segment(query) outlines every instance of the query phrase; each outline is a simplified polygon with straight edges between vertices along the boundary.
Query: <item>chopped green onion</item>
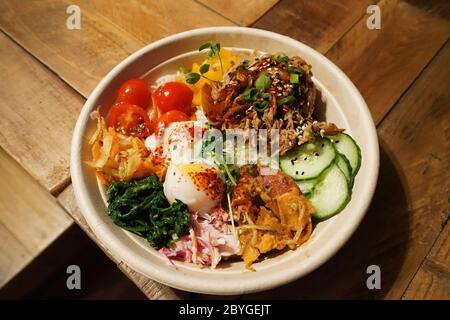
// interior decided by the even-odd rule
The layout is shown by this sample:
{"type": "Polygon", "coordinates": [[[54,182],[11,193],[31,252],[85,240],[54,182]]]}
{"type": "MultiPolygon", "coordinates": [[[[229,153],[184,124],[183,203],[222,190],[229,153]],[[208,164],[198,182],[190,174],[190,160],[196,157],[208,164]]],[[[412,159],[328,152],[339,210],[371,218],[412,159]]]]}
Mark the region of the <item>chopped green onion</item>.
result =
{"type": "Polygon", "coordinates": [[[185,76],[185,78],[186,82],[190,84],[194,84],[200,80],[200,74],[196,73],[190,73],[185,76]]]}
{"type": "Polygon", "coordinates": [[[203,74],[209,71],[209,69],[210,65],[208,64],[203,64],[202,66],[201,64],[200,70],[199,68],[201,74],[203,74]]]}
{"type": "Polygon", "coordinates": [[[279,54],[275,56],[274,59],[276,61],[279,63],[283,62],[287,62],[289,61],[289,57],[285,55],[281,54],[279,54]]]}
{"type": "Polygon", "coordinates": [[[243,97],[245,101],[249,101],[253,100],[256,96],[258,92],[259,91],[255,88],[250,88],[252,89],[246,89],[243,94],[243,97]]]}
{"type": "Polygon", "coordinates": [[[290,83],[295,84],[299,83],[299,74],[293,73],[291,73],[290,78],[290,83]]]}
{"type": "Polygon", "coordinates": [[[244,60],[243,60],[242,64],[245,69],[248,69],[250,61],[246,59],[244,60]]]}
{"type": "Polygon", "coordinates": [[[296,73],[301,74],[301,70],[297,68],[290,66],[286,66],[284,69],[289,72],[292,73],[296,73]]]}
{"type": "Polygon", "coordinates": [[[266,99],[270,97],[270,94],[268,92],[264,92],[260,94],[261,98],[266,99]]]}
{"type": "Polygon", "coordinates": [[[253,108],[257,111],[259,112],[263,112],[264,110],[268,108],[269,104],[269,102],[265,100],[261,102],[262,103],[257,102],[253,104],[253,108]]]}
{"type": "Polygon", "coordinates": [[[290,104],[296,102],[296,98],[294,96],[290,95],[288,96],[287,96],[277,101],[277,105],[279,106],[287,104],[290,104]]]}
{"type": "Polygon", "coordinates": [[[261,73],[255,82],[255,86],[258,90],[265,91],[269,88],[272,82],[272,81],[268,73],[266,72],[262,72],[264,73],[261,73]]]}

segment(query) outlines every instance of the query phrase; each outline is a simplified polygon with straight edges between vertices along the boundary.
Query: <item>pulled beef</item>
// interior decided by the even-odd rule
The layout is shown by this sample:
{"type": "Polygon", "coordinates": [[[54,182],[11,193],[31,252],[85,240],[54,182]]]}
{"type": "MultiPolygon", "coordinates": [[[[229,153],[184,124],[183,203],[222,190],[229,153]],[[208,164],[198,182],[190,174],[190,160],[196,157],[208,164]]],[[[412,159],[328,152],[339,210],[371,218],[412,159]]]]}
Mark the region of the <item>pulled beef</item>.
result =
{"type": "Polygon", "coordinates": [[[258,129],[268,129],[269,137],[272,129],[279,129],[280,138],[279,143],[279,151],[281,155],[297,145],[310,139],[303,136],[305,128],[310,128],[313,134],[321,133],[321,130],[338,131],[337,127],[333,124],[329,127],[311,127],[313,122],[313,115],[316,98],[316,89],[312,79],[311,66],[298,56],[289,58],[285,56],[281,59],[277,56],[264,56],[255,59],[247,68],[243,65],[238,65],[226,74],[223,82],[203,86],[203,105],[206,115],[213,125],[221,130],[238,128],[243,129],[253,128],[258,129]],[[249,89],[254,87],[255,82],[262,73],[266,73],[270,78],[271,82],[269,87],[264,91],[267,107],[263,110],[255,108],[255,101],[245,99],[244,92],[249,89]],[[298,81],[290,81],[293,74],[298,76],[298,81]],[[284,104],[282,99],[288,97],[290,100],[284,104]]]}

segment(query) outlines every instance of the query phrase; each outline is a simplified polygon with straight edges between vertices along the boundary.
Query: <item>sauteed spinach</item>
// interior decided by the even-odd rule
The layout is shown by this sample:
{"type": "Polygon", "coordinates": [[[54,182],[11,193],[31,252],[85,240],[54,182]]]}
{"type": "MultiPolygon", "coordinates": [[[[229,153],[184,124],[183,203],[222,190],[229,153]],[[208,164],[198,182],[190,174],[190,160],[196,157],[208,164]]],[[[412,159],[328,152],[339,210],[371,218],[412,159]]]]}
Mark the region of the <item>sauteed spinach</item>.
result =
{"type": "Polygon", "coordinates": [[[186,205],[178,200],[174,203],[170,205],[163,192],[163,187],[156,176],[152,175],[143,179],[127,182],[112,182],[107,189],[108,199],[108,214],[112,219],[114,223],[122,228],[146,238],[150,245],[158,249],[169,246],[175,238],[180,238],[189,232],[189,225],[190,215],[186,205]]]}

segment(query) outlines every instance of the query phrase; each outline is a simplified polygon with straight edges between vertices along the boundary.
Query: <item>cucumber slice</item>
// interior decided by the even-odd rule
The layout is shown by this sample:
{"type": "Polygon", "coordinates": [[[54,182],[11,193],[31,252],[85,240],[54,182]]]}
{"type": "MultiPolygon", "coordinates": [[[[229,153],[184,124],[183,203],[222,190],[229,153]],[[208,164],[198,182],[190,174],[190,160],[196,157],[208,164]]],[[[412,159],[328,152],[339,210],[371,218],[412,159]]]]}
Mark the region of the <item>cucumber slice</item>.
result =
{"type": "Polygon", "coordinates": [[[311,193],[315,185],[317,184],[318,180],[319,179],[311,179],[309,180],[297,181],[297,185],[298,185],[300,189],[303,194],[307,194],[311,193]]]}
{"type": "Polygon", "coordinates": [[[340,170],[343,172],[346,178],[349,185],[350,186],[352,185],[353,177],[352,172],[352,168],[349,162],[345,156],[339,153],[338,154],[335,161],[340,170]]]}
{"type": "Polygon", "coordinates": [[[315,209],[314,217],[321,220],[329,218],[342,210],[350,199],[350,189],[344,174],[335,163],[333,164],[323,175],[313,190],[309,197],[309,199],[315,209]]]}
{"type": "Polygon", "coordinates": [[[336,156],[336,151],[329,139],[319,138],[303,144],[295,149],[288,151],[285,155],[280,158],[280,169],[290,176],[295,180],[307,180],[316,178],[327,168],[332,164],[336,156]]]}
{"type": "Polygon", "coordinates": [[[361,163],[361,152],[359,147],[355,141],[348,134],[342,133],[341,134],[334,136],[329,137],[333,143],[338,153],[342,154],[346,157],[349,162],[352,169],[352,176],[354,177],[357,173],[360,167],[361,163]]]}

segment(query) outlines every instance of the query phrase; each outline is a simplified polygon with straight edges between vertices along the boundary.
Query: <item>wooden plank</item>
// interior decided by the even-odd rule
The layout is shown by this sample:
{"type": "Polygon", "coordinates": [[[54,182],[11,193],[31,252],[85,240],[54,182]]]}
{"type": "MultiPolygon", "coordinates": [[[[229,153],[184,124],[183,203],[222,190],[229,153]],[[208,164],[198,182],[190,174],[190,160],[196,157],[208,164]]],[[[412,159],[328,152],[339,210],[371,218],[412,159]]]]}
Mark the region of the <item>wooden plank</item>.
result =
{"type": "Polygon", "coordinates": [[[327,53],[327,57],[337,64],[351,79],[362,93],[372,113],[374,120],[378,123],[384,116],[446,41],[450,35],[450,25],[448,21],[439,17],[437,13],[449,7],[449,3],[421,1],[410,2],[402,1],[381,1],[379,5],[381,12],[381,30],[369,30],[366,25],[366,16],[362,19],[327,53]]]}
{"type": "Polygon", "coordinates": [[[74,2],[66,0],[54,1],[28,1],[12,0],[0,2],[0,28],[68,83],[75,89],[86,97],[105,74],[121,60],[141,47],[142,43],[92,10],[82,9],[81,16],[81,30],[69,30],[66,26],[67,15],[65,9],[74,2]]]}
{"type": "Polygon", "coordinates": [[[258,19],[273,7],[279,0],[246,0],[248,1],[234,0],[225,1],[217,0],[197,0],[201,3],[237,24],[243,26],[248,26],[255,22],[258,19]]]}
{"type": "Polygon", "coordinates": [[[350,240],[329,262],[311,274],[286,286],[263,293],[245,296],[246,299],[265,298],[377,298],[400,299],[424,258],[430,250],[443,225],[449,219],[448,198],[450,191],[450,125],[448,121],[450,117],[450,93],[447,89],[450,85],[450,70],[447,65],[450,60],[450,44],[448,43],[409,89],[378,128],[381,152],[379,181],[373,201],[364,221],[350,240]],[[365,271],[369,265],[378,265],[381,269],[381,290],[368,290],[366,283],[368,276],[365,271]]]}
{"type": "Polygon", "coordinates": [[[367,6],[378,1],[362,0],[349,0],[344,2],[331,0],[311,1],[281,0],[252,26],[256,28],[264,29],[286,35],[302,42],[312,47],[322,53],[326,53],[359,19],[365,15],[367,6]]]}
{"type": "Polygon", "coordinates": [[[43,250],[63,233],[72,224],[72,220],[68,217],[63,209],[57,204],[55,199],[30,176],[25,172],[21,166],[10,157],[0,147],[0,251],[2,252],[0,260],[0,288],[4,285],[19,272],[34,258],[40,254],[43,250]]]}
{"type": "Polygon", "coordinates": [[[98,0],[94,1],[84,0],[73,2],[79,4],[82,10],[90,10],[100,14],[141,41],[144,45],[175,33],[203,27],[235,25],[225,18],[193,0],[171,1],[150,0],[138,1],[116,1],[112,7],[110,0],[98,0]]]}
{"type": "Polygon", "coordinates": [[[56,76],[6,36],[0,32],[0,55],[2,63],[0,65],[0,93],[2,100],[0,111],[0,145],[49,191],[56,192],[69,183],[70,177],[69,168],[70,146],[73,127],[84,100],[56,76]]]}
{"type": "Polygon", "coordinates": [[[86,98],[101,78],[119,62],[133,52],[144,46],[145,44],[179,31],[211,25],[231,25],[229,21],[201,5],[190,0],[183,1],[182,11],[178,2],[149,0],[141,2],[117,2],[112,5],[110,1],[87,1],[51,0],[44,3],[40,1],[31,1],[9,0],[0,2],[0,28],[73,87],[86,98]],[[73,4],[79,4],[81,11],[81,30],[70,30],[66,28],[66,8],[73,4]]]}
{"type": "Polygon", "coordinates": [[[447,223],[445,228],[441,233],[433,248],[410,284],[402,299],[418,299],[422,300],[429,299],[433,299],[450,300],[450,224],[447,223]]]}
{"type": "Polygon", "coordinates": [[[13,233],[6,228],[1,222],[0,224],[0,250],[2,253],[0,256],[0,288],[4,287],[10,280],[32,260],[32,256],[20,242],[16,238],[13,233]]]}
{"type": "Polygon", "coordinates": [[[75,221],[86,233],[105,253],[112,261],[116,263],[126,276],[130,278],[143,292],[149,299],[180,299],[189,297],[190,294],[179,290],[170,288],[146,277],[138,273],[112,255],[110,251],[99,240],[94,234],[83,217],[76,203],[73,192],[72,186],[68,186],[58,197],[58,200],[69,213],[75,221]]]}

